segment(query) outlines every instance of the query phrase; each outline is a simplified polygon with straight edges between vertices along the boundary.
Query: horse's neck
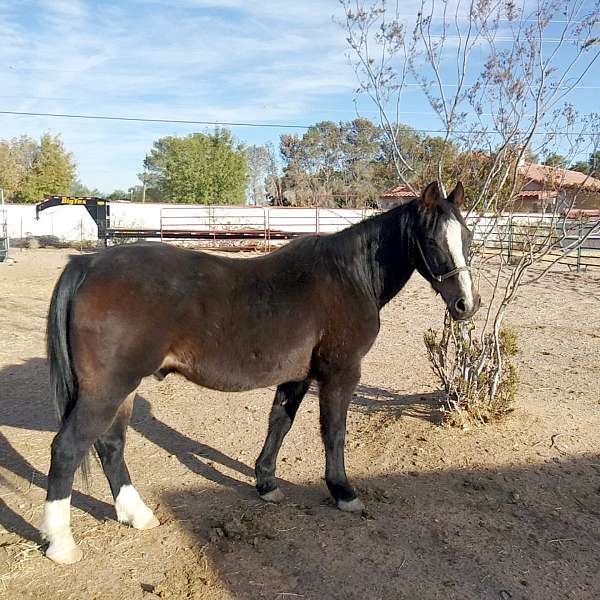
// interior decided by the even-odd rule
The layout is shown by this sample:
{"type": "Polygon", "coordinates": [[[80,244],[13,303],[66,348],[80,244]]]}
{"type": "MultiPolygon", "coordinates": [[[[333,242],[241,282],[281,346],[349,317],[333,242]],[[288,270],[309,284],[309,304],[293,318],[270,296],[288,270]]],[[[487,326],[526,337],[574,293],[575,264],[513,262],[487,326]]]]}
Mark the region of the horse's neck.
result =
{"type": "Polygon", "coordinates": [[[369,279],[372,293],[377,304],[381,307],[391,300],[402,288],[415,270],[414,262],[412,258],[411,241],[412,212],[409,206],[402,206],[363,222],[345,231],[356,238],[355,246],[358,255],[354,258],[362,263],[361,271],[364,278],[369,279]]]}

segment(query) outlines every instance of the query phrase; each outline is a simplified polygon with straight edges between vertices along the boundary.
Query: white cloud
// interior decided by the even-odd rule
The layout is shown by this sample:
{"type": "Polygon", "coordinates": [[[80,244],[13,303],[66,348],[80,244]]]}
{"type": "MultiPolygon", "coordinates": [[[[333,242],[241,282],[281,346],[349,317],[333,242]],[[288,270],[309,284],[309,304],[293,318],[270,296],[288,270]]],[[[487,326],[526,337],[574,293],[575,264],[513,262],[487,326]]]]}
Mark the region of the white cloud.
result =
{"type": "MultiPolygon", "coordinates": [[[[350,110],[353,75],[345,61],[343,35],[330,18],[338,9],[337,1],[299,3],[192,0],[104,3],[62,0],[39,0],[33,9],[15,4],[0,6],[0,40],[1,74],[0,105],[5,110],[138,116],[156,118],[258,122],[296,121],[311,122],[313,105],[328,96],[347,91],[350,110]]],[[[45,130],[61,131],[67,146],[76,154],[84,182],[107,189],[135,183],[135,175],[154,138],[183,129],[176,126],[168,126],[6,117],[0,117],[2,138],[23,133],[38,135],[45,130]]],[[[262,132],[262,136],[276,137],[277,131],[262,132]]]]}
{"type": "MultiPolygon", "coordinates": [[[[112,115],[178,119],[310,124],[323,118],[348,119],[353,117],[352,91],[357,84],[346,58],[345,34],[332,20],[332,15],[342,13],[337,0],[305,0],[285,3],[280,0],[131,0],[96,2],[80,0],[36,0],[0,2],[0,108],[4,110],[112,115]]],[[[62,132],[66,145],[76,155],[84,183],[107,190],[134,184],[144,156],[155,138],[174,133],[186,133],[202,127],[150,124],[7,117],[0,115],[0,138],[25,133],[38,136],[44,131],[62,132]]],[[[254,143],[276,138],[279,130],[236,129],[233,133],[254,143]]],[[[412,14],[417,1],[408,0],[402,10],[412,14]]],[[[417,101],[408,110],[427,110],[427,106],[417,101]]]]}

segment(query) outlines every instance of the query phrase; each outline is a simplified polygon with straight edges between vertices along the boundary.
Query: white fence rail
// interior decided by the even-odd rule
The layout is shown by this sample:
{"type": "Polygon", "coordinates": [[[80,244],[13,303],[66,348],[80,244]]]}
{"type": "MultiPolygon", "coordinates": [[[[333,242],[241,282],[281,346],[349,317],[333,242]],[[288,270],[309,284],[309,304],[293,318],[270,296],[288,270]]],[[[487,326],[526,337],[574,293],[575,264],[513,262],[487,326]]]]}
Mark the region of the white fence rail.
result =
{"type": "MultiPolygon", "coordinates": [[[[183,205],[144,203],[110,202],[110,228],[200,232],[222,232],[241,230],[261,232],[265,239],[277,238],[276,232],[283,234],[333,233],[351,225],[377,212],[373,210],[320,208],[220,206],[183,205]]],[[[542,243],[550,236],[555,242],[547,258],[553,260],[571,246],[577,246],[578,240],[586,238],[582,245],[568,254],[564,262],[577,268],[600,267],[600,220],[562,220],[538,214],[520,214],[503,217],[480,216],[469,219],[474,233],[474,240],[485,252],[503,252],[511,258],[518,256],[527,242],[542,243]]],[[[35,217],[35,205],[5,204],[6,237],[15,239],[36,236],[54,236],[64,241],[97,241],[97,227],[83,206],[60,206],[43,211],[38,222],[35,217]]]]}

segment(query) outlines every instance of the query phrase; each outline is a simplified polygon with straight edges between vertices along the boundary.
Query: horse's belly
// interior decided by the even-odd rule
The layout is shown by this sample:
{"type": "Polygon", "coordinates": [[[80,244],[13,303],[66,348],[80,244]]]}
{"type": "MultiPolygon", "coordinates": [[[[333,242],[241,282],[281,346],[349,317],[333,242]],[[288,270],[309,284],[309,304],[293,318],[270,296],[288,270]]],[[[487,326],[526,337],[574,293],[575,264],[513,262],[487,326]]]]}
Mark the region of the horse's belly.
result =
{"type": "Polygon", "coordinates": [[[166,357],[160,369],[173,370],[179,372],[187,378],[201,386],[221,391],[244,391],[276,385],[290,381],[301,381],[309,376],[312,352],[312,345],[295,349],[259,349],[236,349],[234,344],[225,352],[211,349],[200,352],[191,360],[190,353],[186,357],[173,354],[166,357]]]}

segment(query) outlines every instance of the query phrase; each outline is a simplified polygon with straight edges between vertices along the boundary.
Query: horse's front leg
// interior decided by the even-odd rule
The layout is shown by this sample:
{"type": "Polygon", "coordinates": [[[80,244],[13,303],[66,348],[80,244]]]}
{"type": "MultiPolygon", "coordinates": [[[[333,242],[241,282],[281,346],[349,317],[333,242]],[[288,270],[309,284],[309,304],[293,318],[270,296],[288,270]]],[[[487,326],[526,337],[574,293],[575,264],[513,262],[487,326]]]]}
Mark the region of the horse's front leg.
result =
{"type": "Polygon", "coordinates": [[[289,382],[278,386],[269,419],[269,426],[266,440],[255,467],[256,479],[256,487],[261,498],[268,502],[283,502],[284,496],[277,484],[275,478],[276,463],[278,454],[284,438],[293,423],[297,410],[309,387],[309,380],[296,382],[289,382]]]}
{"type": "Polygon", "coordinates": [[[361,511],[365,508],[347,479],[344,460],[344,449],[345,443],[347,410],[355,388],[360,376],[359,369],[347,369],[329,376],[321,382],[319,397],[320,405],[321,434],[325,448],[326,458],[326,483],[339,509],[344,511],[355,512],[361,511]]]}

